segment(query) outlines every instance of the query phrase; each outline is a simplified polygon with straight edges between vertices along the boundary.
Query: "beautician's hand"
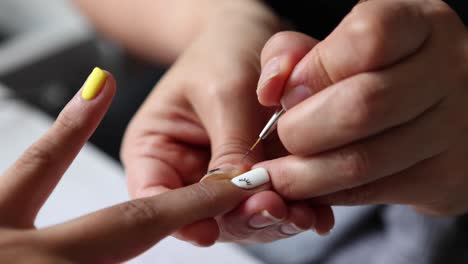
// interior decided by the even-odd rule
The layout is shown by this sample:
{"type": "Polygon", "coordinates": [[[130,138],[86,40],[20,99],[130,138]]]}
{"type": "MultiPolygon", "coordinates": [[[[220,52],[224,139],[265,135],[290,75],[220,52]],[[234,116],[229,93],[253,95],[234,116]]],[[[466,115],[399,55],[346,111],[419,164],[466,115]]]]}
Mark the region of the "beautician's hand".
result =
{"type": "Polygon", "coordinates": [[[320,43],[302,34],[286,32],[277,35],[266,45],[262,56],[263,74],[271,77],[260,85],[258,92],[260,102],[265,105],[281,104],[289,109],[279,122],[278,128],[281,141],[292,155],[255,165],[267,168],[271,174],[274,188],[287,198],[295,200],[317,197],[314,202],[325,204],[407,204],[424,213],[439,215],[454,215],[468,211],[468,136],[468,88],[468,36],[466,28],[457,16],[442,0],[373,0],[357,6],[331,34],[320,43]],[[299,58],[295,42],[303,46],[316,44],[304,58],[299,58]],[[279,61],[280,69],[273,74],[266,72],[268,62],[279,61]]]}
{"type": "MultiPolygon", "coordinates": [[[[128,177],[129,190],[132,197],[145,197],[198,182],[208,169],[229,165],[246,169],[256,162],[264,160],[265,155],[279,153],[271,148],[276,144],[260,146],[242,165],[240,162],[244,154],[255,140],[271,111],[262,107],[255,98],[255,87],[259,73],[259,53],[265,42],[275,31],[278,26],[263,7],[254,6],[246,9],[247,14],[240,14],[235,10],[222,13],[198,36],[159,83],[135,117],[127,130],[121,154],[128,177]]],[[[319,232],[326,233],[333,224],[330,207],[321,207],[315,211],[303,202],[286,203],[279,195],[271,191],[265,191],[251,197],[233,211],[221,217],[207,220],[185,227],[175,234],[176,237],[204,246],[210,245],[218,239],[225,241],[270,241],[286,237],[311,228],[315,226],[319,232]]],[[[253,3],[257,1],[245,1],[245,3],[253,3]]]]}
{"type": "Polygon", "coordinates": [[[231,183],[230,178],[242,171],[226,171],[207,176],[203,182],[155,196],[123,203],[79,218],[66,223],[38,230],[34,228],[34,220],[39,210],[63,174],[99,123],[107,109],[115,92],[115,80],[107,73],[96,69],[86,84],[85,101],[79,92],[64,109],[50,130],[24,153],[11,168],[6,171],[0,179],[0,263],[109,263],[122,262],[139,254],[148,249],[160,240],[182,226],[229,211],[254,193],[268,188],[268,178],[261,174],[245,174],[241,176],[256,186],[248,190],[242,189],[231,183]]]}

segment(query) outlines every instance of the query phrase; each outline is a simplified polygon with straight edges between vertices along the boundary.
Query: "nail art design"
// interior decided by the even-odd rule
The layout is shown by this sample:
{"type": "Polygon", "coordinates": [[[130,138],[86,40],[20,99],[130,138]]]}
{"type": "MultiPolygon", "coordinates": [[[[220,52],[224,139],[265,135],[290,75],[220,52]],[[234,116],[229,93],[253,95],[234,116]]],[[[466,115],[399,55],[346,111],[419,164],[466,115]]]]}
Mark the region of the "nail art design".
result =
{"type": "Polygon", "coordinates": [[[252,183],[249,179],[245,178],[242,178],[237,181],[239,182],[245,182],[247,186],[251,186],[252,184],[252,183]]]}
{"type": "Polygon", "coordinates": [[[267,183],[270,181],[269,175],[266,169],[262,168],[259,168],[252,170],[238,176],[232,179],[231,182],[237,186],[238,187],[244,189],[252,189],[267,183]]]}
{"type": "Polygon", "coordinates": [[[81,95],[84,100],[91,100],[93,99],[99,94],[103,87],[106,81],[108,76],[107,75],[104,71],[97,67],[95,67],[83,86],[82,93],[81,95]]]}

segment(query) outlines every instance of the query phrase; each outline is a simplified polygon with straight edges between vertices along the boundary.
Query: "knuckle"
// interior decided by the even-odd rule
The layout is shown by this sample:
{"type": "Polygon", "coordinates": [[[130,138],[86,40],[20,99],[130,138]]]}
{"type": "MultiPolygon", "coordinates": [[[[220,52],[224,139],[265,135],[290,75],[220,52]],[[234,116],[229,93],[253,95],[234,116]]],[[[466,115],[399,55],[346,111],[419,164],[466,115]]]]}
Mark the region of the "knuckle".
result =
{"type": "Polygon", "coordinates": [[[342,183],[341,183],[345,190],[346,189],[366,182],[371,178],[370,171],[370,161],[368,156],[366,152],[363,148],[356,145],[356,146],[342,150],[337,153],[338,158],[342,164],[342,171],[343,173],[341,179],[342,183]]]}
{"type": "Polygon", "coordinates": [[[220,195],[219,191],[215,188],[213,188],[210,184],[206,184],[206,182],[200,182],[200,183],[196,185],[191,189],[192,191],[189,197],[193,197],[196,199],[195,200],[199,201],[203,204],[216,204],[216,202],[220,196],[220,195]]]}
{"type": "Polygon", "coordinates": [[[297,123],[292,118],[288,118],[284,117],[278,121],[277,132],[281,142],[286,149],[289,153],[298,155],[301,154],[305,154],[305,147],[304,143],[301,139],[305,138],[300,134],[300,129],[297,129],[297,123]]]}
{"type": "Polygon", "coordinates": [[[370,61],[381,56],[382,51],[386,45],[386,39],[378,36],[385,34],[386,29],[382,23],[381,24],[381,19],[374,14],[369,14],[367,13],[355,12],[347,22],[345,30],[351,40],[353,40],[353,43],[358,43],[355,49],[359,49],[365,56],[361,56],[363,60],[368,60],[370,61]]]}
{"type": "Polygon", "coordinates": [[[421,28],[420,25],[424,24],[422,19],[421,8],[413,3],[405,3],[401,2],[393,5],[383,4],[379,9],[375,6],[357,5],[346,20],[345,27],[345,31],[355,45],[353,46],[359,53],[364,55],[361,62],[369,67],[374,67],[381,62],[388,52],[394,49],[391,41],[384,37],[390,35],[395,36],[399,36],[406,32],[411,33],[411,28],[421,28]]]}
{"type": "Polygon", "coordinates": [[[157,208],[154,203],[147,199],[141,199],[137,200],[133,200],[120,205],[118,205],[126,223],[131,226],[137,226],[141,225],[154,224],[161,216],[161,212],[157,208]]]}
{"type": "Polygon", "coordinates": [[[54,155],[51,150],[45,147],[48,143],[53,144],[52,142],[44,142],[45,138],[41,143],[37,142],[30,146],[19,159],[18,162],[20,166],[27,167],[38,168],[36,167],[42,168],[46,168],[54,164],[54,159],[55,161],[54,155]]]}
{"type": "Polygon", "coordinates": [[[306,79],[305,82],[313,83],[318,81],[320,83],[324,86],[327,86],[337,82],[339,78],[337,71],[330,67],[328,63],[329,59],[326,55],[325,48],[319,43],[311,52],[316,56],[312,56],[312,59],[309,60],[307,64],[307,72],[315,74],[313,75],[305,75],[306,79]]]}
{"type": "Polygon", "coordinates": [[[293,173],[285,168],[277,167],[274,175],[271,180],[274,188],[280,195],[288,199],[305,198],[304,191],[299,187],[298,182],[299,182],[295,175],[304,175],[303,172],[298,171],[293,173]]]}
{"type": "Polygon", "coordinates": [[[385,93],[389,88],[385,87],[385,83],[376,80],[376,78],[371,78],[366,75],[356,78],[356,87],[350,87],[350,89],[343,89],[338,92],[342,94],[343,100],[340,99],[342,111],[339,111],[336,118],[342,126],[344,126],[340,128],[360,133],[368,133],[382,116],[388,114],[389,109],[387,101],[389,101],[385,93]]]}
{"type": "Polygon", "coordinates": [[[65,108],[59,115],[54,124],[56,127],[57,125],[59,132],[60,130],[69,131],[76,131],[81,129],[83,125],[78,118],[65,108]]]}

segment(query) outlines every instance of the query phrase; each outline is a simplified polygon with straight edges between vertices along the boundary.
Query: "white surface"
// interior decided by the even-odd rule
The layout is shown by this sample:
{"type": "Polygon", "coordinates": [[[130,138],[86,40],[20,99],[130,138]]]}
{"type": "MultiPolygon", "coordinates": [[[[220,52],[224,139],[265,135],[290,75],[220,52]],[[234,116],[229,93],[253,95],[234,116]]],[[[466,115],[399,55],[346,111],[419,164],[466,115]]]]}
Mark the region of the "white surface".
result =
{"type": "MultiPolygon", "coordinates": [[[[64,176],[39,215],[36,223],[39,228],[61,222],[86,213],[118,203],[128,199],[122,170],[119,166],[91,145],[87,145],[64,176]]],[[[40,136],[52,122],[42,114],[17,101],[11,99],[0,86],[0,171],[4,171],[21,153],[24,149],[40,136]]],[[[143,255],[128,263],[198,263],[208,264],[212,263],[235,264],[252,264],[259,263],[231,244],[219,244],[210,248],[202,249],[172,238],[168,238],[143,255]]]]}

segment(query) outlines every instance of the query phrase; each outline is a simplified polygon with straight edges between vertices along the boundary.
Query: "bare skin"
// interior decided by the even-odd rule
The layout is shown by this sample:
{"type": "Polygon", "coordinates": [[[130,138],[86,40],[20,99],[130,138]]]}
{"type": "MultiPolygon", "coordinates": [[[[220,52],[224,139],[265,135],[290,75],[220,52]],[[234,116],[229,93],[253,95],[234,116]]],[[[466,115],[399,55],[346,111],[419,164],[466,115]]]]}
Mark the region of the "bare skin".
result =
{"type": "MultiPolygon", "coordinates": [[[[126,132],[121,152],[121,158],[128,176],[128,188],[132,197],[145,197],[198,182],[207,170],[228,165],[240,168],[249,168],[258,162],[280,156],[286,152],[278,140],[269,141],[257,148],[247,160],[240,162],[244,154],[255,140],[266,120],[275,109],[265,109],[256,101],[255,90],[260,68],[260,52],[268,38],[283,27],[279,18],[259,0],[170,1],[132,1],[131,5],[113,1],[112,9],[107,8],[109,1],[93,1],[79,0],[79,4],[103,32],[108,34],[138,53],[155,60],[175,61],[171,68],[154,89],[133,119],[126,132]],[[133,19],[135,14],[144,19],[133,19]],[[169,59],[162,58],[169,53],[169,59]],[[180,14],[183,18],[171,14],[180,14]]],[[[281,231],[282,226],[293,224],[306,231],[313,227],[320,233],[327,233],[333,225],[333,215],[330,206],[312,207],[305,201],[289,202],[273,191],[265,191],[254,195],[229,213],[185,227],[175,233],[175,237],[204,246],[212,245],[215,241],[267,242],[292,236],[281,231]],[[252,219],[266,211],[276,219],[263,226],[253,225],[252,219]]]]}
{"type": "Polygon", "coordinates": [[[278,130],[282,142],[291,155],[257,164],[270,170],[274,187],[283,196],[294,200],[313,199],[316,203],[344,205],[383,204],[406,204],[425,214],[451,216],[468,212],[468,200],[466,196],[468,188],[467,137],[468,123],[466,122],[468,94],[466,89],[468,77],[468,31],[452,9],[442,1],[422,0],[382,0],[366,2],[357,6],[327,38],[320,42],[302,34],[294,32],[282,32],[272,38],[265,47],[262,54],[263,69],[274,57],[281,61],[281,72],[258,87],[258,98],[261,103],[268,106],[283,104],[289,109],[279,122],[278,130]],[[287,98],[297,86],[302,86],[304,92],[292,100],[287,98]]]}
{"type": "Polygon", "coordinates": [[[154,196],[134,200],[107,208],[64,223],[42,229],[35,229],[34,221],[38,212],[66,170],[101,120],[111,101],[115,91],[115,80],[110,75],[100,94],[91,101],[83,100],[79,93],[69,102],[50,129],[21,156],[0,178],[0,263],[118,263],[139,255],[162,239],[181,227],[207,218],[211,218],[229,211],[253,194],[269,189],[268,183],[248,191],[238,188],[229,179],[245,171],[233,169],[218,171],[216,175],[208,175],[202,182],[154,196]]]}

